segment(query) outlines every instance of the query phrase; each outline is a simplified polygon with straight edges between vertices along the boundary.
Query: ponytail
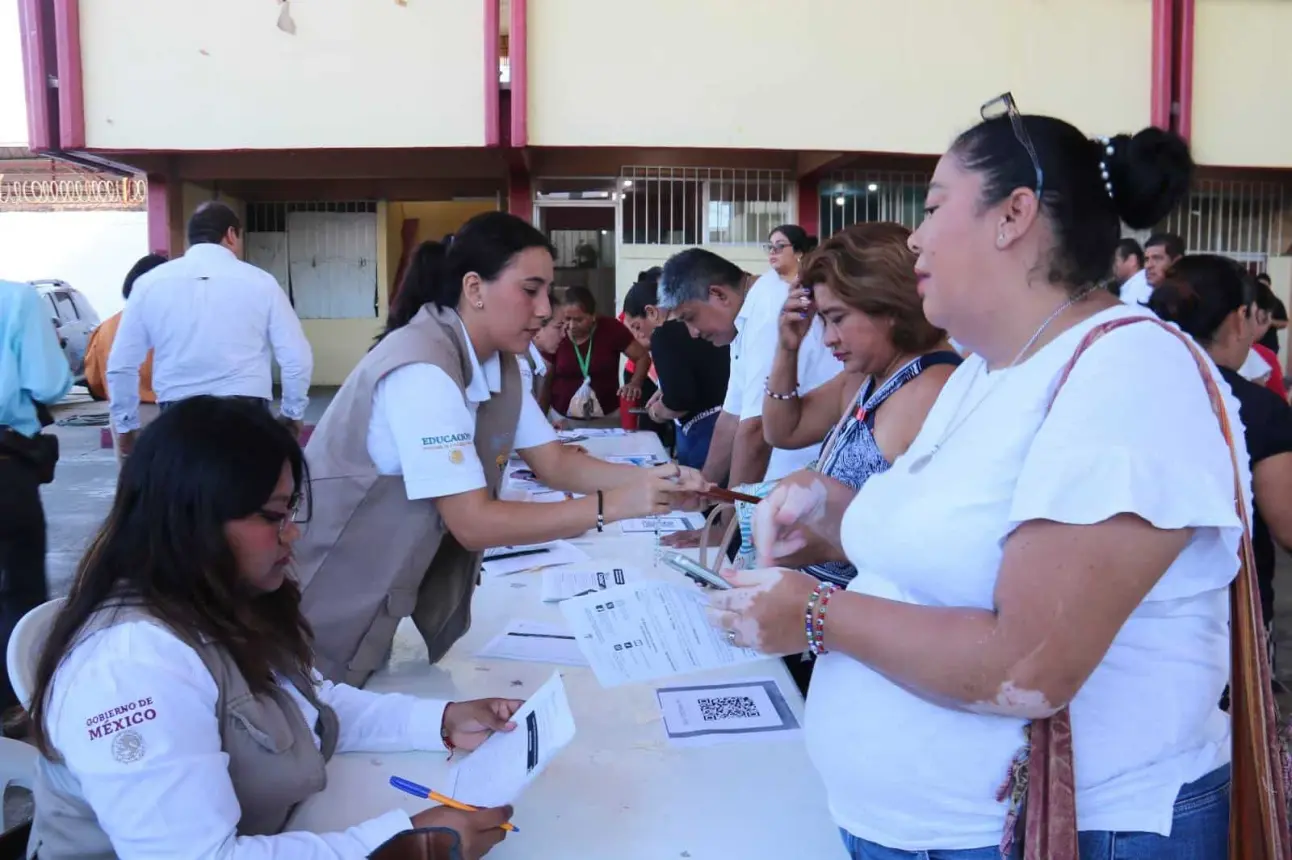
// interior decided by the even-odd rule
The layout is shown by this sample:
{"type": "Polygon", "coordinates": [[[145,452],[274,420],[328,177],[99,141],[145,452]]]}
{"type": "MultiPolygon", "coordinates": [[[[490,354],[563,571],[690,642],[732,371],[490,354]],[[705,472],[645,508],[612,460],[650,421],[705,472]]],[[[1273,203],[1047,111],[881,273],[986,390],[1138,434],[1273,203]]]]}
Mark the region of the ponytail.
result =
{"type": "Polygon", "coordinates": [[[493,210],[471,218],[455,233],[438,242],[424,242],[416,249],[389,312],[385,328],[378,340],[391,332],[408,324],[424,305],[431,304],[438,308],[457,309],[462,296],[463,279],[472,272],[487,282],[493,282],[509,266],[516,255],[529,248],[543,248],[555,259],[555,250],[544,234],[517,216],[493,210]]]}

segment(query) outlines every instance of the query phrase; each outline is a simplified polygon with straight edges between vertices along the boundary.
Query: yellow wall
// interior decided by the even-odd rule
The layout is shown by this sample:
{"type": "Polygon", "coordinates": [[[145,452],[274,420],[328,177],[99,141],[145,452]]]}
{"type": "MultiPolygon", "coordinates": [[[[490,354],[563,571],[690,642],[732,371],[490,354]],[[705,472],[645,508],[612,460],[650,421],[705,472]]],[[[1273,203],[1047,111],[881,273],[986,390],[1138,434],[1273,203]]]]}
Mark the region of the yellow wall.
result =
{"type": "Polygon", "coordinates": [[[976,121],[981,103],[1011,89],[1024,112],[1056,114],[1093,135],[1138,130],[1150,119],[1151,0],[812,0],[788,5],[780,0],[653,0],[648,4],[584,0],[544,0],[529,7],[529,141],[536,145],[619,145],[727,147],[941,153],[956,134],[976,121]]]}
{"type": "Polygon", "coordinates": [[[82,0],[79,4],[87,144],[97,148],[208,149],[449,146],[476,146],[484,144],[484,5],[477,0],[443,2],[378,0],[298,0],[289,6],[297,30],[293,36],[277,27],[280,4],[271,0],[228,0],[174,3],[169,0],[82,0]]]}
{"type": "Polygon", "coordinates": [[[1197,0],[1191,144],[1197,162],[1212,165],[1292,168],[1292,119],[1287,111],[1286,95],[1292,87],[1292,70],[1285,53],[1292,34],[1292,5],[1280,0],[1197,0]]]}
{"type": "Polygon", "coordinates": [[[245,223],[246,209],[244,201],[226,194],[216,192],[209,187],[196,183],[184,182],[181,191],[181,208],[177,216],[171,218],[171,257],[181,256],[187,248],[187,223],[198,207],[204,202],[217,199],[233,208],[239,219],[245,223]]]}
{"type": "Polygon", "coordinates": [[[386,230],[388,244],[386,253],[387,271],[385,285],[392,287],[402,248],[402,231],[404,221],[409,218],[418,218],[417,243],[432,240],[438,241],[446,235],[454,232],[470,217],[485,211],[493,211],[498,208],[495,200],[476,200],[409,202],[390,202],[389,207],[390,214],[386,230]]]}

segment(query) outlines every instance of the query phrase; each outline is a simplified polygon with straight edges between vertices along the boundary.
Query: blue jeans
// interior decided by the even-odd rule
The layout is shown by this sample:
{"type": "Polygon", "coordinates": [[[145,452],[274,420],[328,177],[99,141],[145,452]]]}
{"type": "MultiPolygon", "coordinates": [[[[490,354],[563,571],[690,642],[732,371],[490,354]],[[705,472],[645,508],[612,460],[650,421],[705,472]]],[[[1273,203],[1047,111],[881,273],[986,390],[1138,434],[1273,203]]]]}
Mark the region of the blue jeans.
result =
{"type": "Polygon", "coordinates": [[[714,428],[720,413],[714,414],[694,422],[684,434],[679,426],[676,439],[676,458],[678,463],[698,470],[702,468],[707,457],[714,428]]]}
{"type": "MultiPolygon", "coordinates": [[[[1192,783],[1182,786],[1175,805],[1170,837],[1149,833],[1088,831],[1079,833],[1080,860],[1227,860],[1229,841],[1229,804],[1230,766],[1226,765],[1192,783]]],[[[1002,860],[998,846],[953,850],[911,851],[890,849],[864,840],[842,831],[843,840],[852,860],[1002,860]]],[[[1021,858],[1021,852],[1016,850],[1012,856],[1021,858]]]]}

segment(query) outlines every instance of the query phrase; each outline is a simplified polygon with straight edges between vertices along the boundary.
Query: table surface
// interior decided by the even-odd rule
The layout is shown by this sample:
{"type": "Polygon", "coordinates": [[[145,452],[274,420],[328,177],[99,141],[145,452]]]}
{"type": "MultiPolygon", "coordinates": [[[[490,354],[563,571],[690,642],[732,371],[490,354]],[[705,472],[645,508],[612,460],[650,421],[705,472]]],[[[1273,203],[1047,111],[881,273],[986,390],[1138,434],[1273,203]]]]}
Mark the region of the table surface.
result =
{"type": "MultiPolygon", "coordinates": [[[[425,648],[409,620],[400,626],[390,664],[369,681],[366,689],[457,700],[495,696],[526,698],[558,669],[562,672],[577,726],[577,735],[516,802],[514,822],[520,830],[490,852],[490,860],[620,860],[801,858],[840,860],[847,856],[827,809],[825,794],[799,734],[778,740],[735,742],[704,747],[676,747],[666,742],[655,687],[680,685],[683,677],[604,690],[588,668],[477,658],[472,656],[514,618],[564,624],[558,605],[540,602],[541,573],[485,579],[474,597],[472,627],[437,666],[427,666],[425,648]]],[[[434,788],[452,785],[444,753],[397,753],[351,753],[335,756],[328,766],[328,788],[301,805],[288,828],[321,832],[342,829],[397,807],[416,814],[426,803],[389,787],[389,777],[397,774],[434,788]]],[[[686,580],[666,567],[653,568],[654,535],[623,535],[613,523],[601,536],[592,532],[574,540],[591,556],[616,560],[654,578],[686,580]]],[[[803,702],[780,659],[772,659],[685,677],[685,682],[716,682],[763,677],[776,678],[801,723],[803,702]]],[[[592,439],[582,443],[593,454],[660,453],[656,436],[638,432],[630,436],[592,439]]]]}

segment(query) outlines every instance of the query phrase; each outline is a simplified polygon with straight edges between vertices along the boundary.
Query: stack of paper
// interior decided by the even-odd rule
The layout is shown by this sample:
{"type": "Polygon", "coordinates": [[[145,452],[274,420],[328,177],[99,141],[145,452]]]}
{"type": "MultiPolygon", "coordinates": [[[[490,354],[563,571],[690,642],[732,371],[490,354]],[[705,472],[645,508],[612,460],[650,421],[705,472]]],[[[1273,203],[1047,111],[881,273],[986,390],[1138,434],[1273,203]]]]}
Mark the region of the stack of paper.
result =
{"type": "Polygon", "coordinates": [[[573,636],[564,626],[524,620],[512,620],[505,629],[478,652],[477,657],[580,666],[589,665],[573,636]]]}
{"type": "Polygon", "coordinates": [[[557,602],[586,594],[593,593],[640,579],[636,570],[612,563],[601,564],[568,566],[543,571],[542,588],[542,601],[547,602],[557,602]]]}
{"type": "Polygon", "coordinates": [[[488,808],[511,804],[559,752],[573,740],[576,729],[565,688],[559,673],[555,674],[530,697],[511,719],[518,727],[510,732],[497,732],[466,757],[456,769],[452,794],[455,799],[482,808],[488,808]]]}
{"type": "Polygon", "coordinates": [[[567,541],[559,540],[543,544],[504,546],[485,551],[482,565],[484,573],[489,576],[501,576],[553,566],[584,562],[590,559],[587,553],[567,541]]]}
{"type": "Polygon", "coordinates": [[[626,534],[635,533],[648,533],[669,534],[682,531],[701,528],[704,523],[704,517],[697,513],[675,512],[665,516],[660,516],[628,519],[621,521],[620,526],[622,532],[626,534]]]}
{"type": "Polygon", "coordinates": [[[756,651],[731,645],[723,632],[710,625],[704,613],[705,596],[694,587],[659,581],[642,581],[563,601],[560,607],[580,648],[603,686],[609,687],[728,666],[763,659],[756,651]]]}

